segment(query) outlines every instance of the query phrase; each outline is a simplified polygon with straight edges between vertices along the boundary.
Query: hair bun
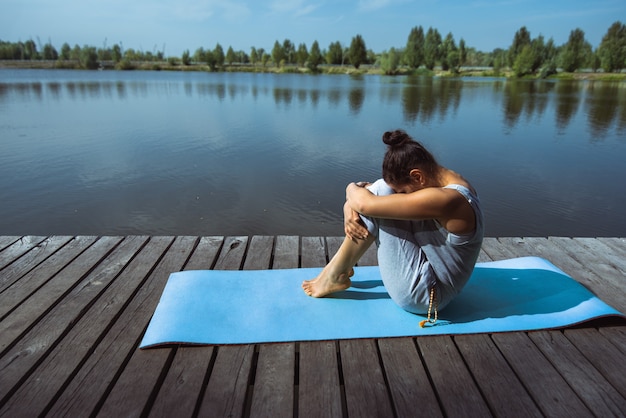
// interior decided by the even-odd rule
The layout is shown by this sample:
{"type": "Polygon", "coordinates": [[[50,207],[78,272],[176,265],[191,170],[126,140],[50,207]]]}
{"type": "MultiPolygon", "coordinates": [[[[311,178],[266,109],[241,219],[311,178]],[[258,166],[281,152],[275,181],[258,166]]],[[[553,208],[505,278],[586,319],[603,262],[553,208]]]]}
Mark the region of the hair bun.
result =
{"type": "Polygon", "coordinates": [[[403,145],[408,142],[412,141],[412,139],[405,131],[401,130],[396,130],[394,131],[388,131],[384,133],[382,139],[384,143],[391,147],[399,146],[403,145]]]}

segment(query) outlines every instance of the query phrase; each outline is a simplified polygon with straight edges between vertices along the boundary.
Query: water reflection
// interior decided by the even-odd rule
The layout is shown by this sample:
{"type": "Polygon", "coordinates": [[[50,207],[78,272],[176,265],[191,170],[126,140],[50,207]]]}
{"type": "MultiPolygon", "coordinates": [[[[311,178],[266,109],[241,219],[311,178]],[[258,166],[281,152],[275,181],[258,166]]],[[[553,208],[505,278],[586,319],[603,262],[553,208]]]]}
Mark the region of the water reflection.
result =
{"type": "Polygon", "coordinates": [[[402,127],[426,141],[443,163],[470,177],[485,200],[489,235],[613,235],[616,229],[626,234],[626,223],[617,209],[626,206],[626,197],[613,191],[614,179],[623,177],[623,161],[626,156],[626,84],[583,81],[542,81],[470,78],[456,79],[424,77],[371,77],[133,72],[50,72],[4,72],[0,85],[0,234],[39,233],[285,234],[326,235],[341,234],[342,195],[347,181],[375,179],[380,173],[380,161],[384,147],[379,140],[382,129],[402,127]]]}
{"type": "Polygon", "coordinates": [[[420,122],[426,124],[437,114],[443,119],[451,107],[455,112],[460,103],[463,86],[463,81],[459,79],[447,79],[428,77],[408,77],[406,85],[403,89],[402,100],[405,119],[410,122],[414,122],[419,118],[420,122]]]}
{"type": "Polygon", "coordinates": [[[580,105],[581,90],[578,83],[564,80],[556,84],[556,100],[555,121],[559,132],[564,132],[572,119],[576,114],[580,105]]]}
{"type": "Polygon", "coordinates": [[[516,126],[521,116],[525,115],[526,120],[529,121],[536,117],[542,117],[548,104],[550,96],[549,93],[554,89],[555,83],[551,82],[528,80],[511,80],[504,84],[503,94],[504,100],[504,123],[507,128],[511,129],[516,126]]]}
{"type": "MultiPolygon", "coordinates": [[[[349,88],[340,85],[321,88],[308,88],[285,86],[249,85],[225,81],[215,82],[187,81],[183,83],[158,83],[146,81],[77,81],[25,82],[0,82],[0,102],[12,97],[31,100],[95,100],[100,99],[125,100],[130,97],[147,98],[157,95],[177,95],[182,87],[185,97],[215,98],[220,101],[228,100],[233,101],[250,94],[255,100],[270,94],[276,106],[291,106],[294,100],[303,105],[310,104],[315,109],[324,99],[331,108],[340,108],[345,100],[352,115],[359,115],[368,99],[379,100],[383,103],[394,103],[400,101],[405,122],[427,124],[436,116],[441,120],[456,112],[463,100],[463,92],[470,88],[464,84],[468,79],[421,77],[400,77],[380,83],[378,91],[373,91],[363,79],[351,79],[349,88]]],[[[626,128],[626,103],[625,84],[619,82],[508,80],[497,79],[489,82],[479,83],[481,90],[490,89],[494,101],[501,101],[503,127],[509,132],[517,127],[522,119],[526,122],[549,117],[553,107],[553,121],[559,132],[564,133],[583,105],[589,128],[596,139],[604,138],[608,131],[615,127],[622,133],[626,128]]]]}
{"type": "Polygon", "coordinates": [[[626,127],[626,86],[622,83],[607,83],[591,82],[588,86],[586,94],[585,105],[590,127],[594,135],[594,138],[598,140],[603,139],[614,123],[616,123],[619,131],[623,132],[626,127]]]}

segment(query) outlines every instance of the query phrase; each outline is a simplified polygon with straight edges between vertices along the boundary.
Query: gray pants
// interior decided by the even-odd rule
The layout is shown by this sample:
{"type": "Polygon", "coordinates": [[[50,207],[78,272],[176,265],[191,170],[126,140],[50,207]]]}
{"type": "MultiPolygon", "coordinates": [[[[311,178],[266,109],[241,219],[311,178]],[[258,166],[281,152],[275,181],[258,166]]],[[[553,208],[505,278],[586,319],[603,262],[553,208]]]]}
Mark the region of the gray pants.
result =
{"type": "MultiPolygon", "coordinates": [[[[417,244],[413,231],[420,227],[421,221],[403,220],[394,220],[368,217],[360,215],[370,233],[376,237],[376,244],[378,248],[378,261],[382,280],[389,295],[400,307],[412,313],[423,314],[427,312],[429,304],[430,289],[437,285],[437,278],[421,247],[417,244]]],[[[379,196],[393,194],[393,190],[381,179],[367,187],[372,193],[379,196]]]]}

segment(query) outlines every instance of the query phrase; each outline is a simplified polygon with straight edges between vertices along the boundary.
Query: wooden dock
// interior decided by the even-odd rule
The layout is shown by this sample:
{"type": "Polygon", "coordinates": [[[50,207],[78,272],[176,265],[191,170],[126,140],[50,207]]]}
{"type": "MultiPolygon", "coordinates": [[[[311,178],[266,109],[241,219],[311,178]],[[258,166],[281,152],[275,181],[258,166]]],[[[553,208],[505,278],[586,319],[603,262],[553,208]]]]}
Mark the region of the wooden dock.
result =
{"type": "MultiPolygon", "coordinates": [[[[323,266],[342,241],[337,237],[262,236],[214,237],[83,236],[17,237],[0,236],[0,417],[63,416],[142,417],[235,416],[282,417],[297,416],[402,417],[425,416],[475,417],[496,416],[610,417],[626,415],[626,326],[624,321],[602,321],[565,330],[467,335],[197,347],[182,346],[139,351],[138,346],[170,273],[186,269],[273,269],[323,266]]],[[[626,239],[622,238],[486,238],[480,262],[529,255],[545,257],[618,310],[626,312],[626,239]]],[[[376,265],[376,255],[371,250],[360,265],[376,265]]]]}

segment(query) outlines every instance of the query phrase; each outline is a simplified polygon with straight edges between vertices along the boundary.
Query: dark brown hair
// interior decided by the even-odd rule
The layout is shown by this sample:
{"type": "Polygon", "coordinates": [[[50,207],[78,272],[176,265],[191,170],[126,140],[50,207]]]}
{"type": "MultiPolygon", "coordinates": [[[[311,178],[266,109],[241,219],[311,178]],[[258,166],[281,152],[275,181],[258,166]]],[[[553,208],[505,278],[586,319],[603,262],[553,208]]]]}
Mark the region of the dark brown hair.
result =
{"type": "Polygon", "coordinates": [[[434,177],[439,166],[432,154],[420,143],[416,141],[403,130],[387,131],[383,135],[382,140],[388,147],[383,160],[382,174],[384,179],[388,184],[399,185],[404,185],[410,183],[410,171],[417,168],[421,170],[429,177],[434,177]]]}

